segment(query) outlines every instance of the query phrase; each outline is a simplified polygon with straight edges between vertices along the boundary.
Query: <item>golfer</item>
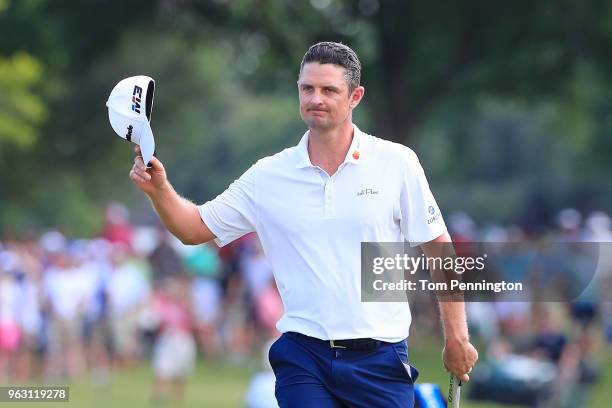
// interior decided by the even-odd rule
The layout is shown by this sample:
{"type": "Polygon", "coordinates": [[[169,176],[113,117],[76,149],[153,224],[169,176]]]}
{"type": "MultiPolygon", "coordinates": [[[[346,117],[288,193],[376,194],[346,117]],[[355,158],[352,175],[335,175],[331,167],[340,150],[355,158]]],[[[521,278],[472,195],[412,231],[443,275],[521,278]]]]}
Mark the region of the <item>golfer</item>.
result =
{"type": "MultiPolygon", "coordinates": [[[[155,156],[148,171],[138,155],[129,177],[149,198],[165,226],[185,244],[201,244],[213,239],[221,246],[255,230],[271,264],[284,307],[284,314],[276,325],[282,335],[271,347],[269,356],[276,378],[276,397],[281,407],[412,407],[414,399],[413,384],[418,372],[409,364],[407,338],[411,321],[408,302],[360,302],[360,242],[419,242],[426,255],[431,256],[437,243],[451,241],[416,154],[408,148],[364,133],[352,121],[352,113],[364,96],[365,89],[360,84],[361,67],[357,55],[346,45],[323,41],[309,48],[302,60],[297,84],[301,117],[309,128],[298,144],[257,162],[215,199],[199,206],[178,195],[169,182],[163,164],[155,156]]],[[[464,304],[460,302],[439,302],[445,338],[443,361],[445,367],[465,382],[477,358],[477,352],[469,341],[464,304]]]]}

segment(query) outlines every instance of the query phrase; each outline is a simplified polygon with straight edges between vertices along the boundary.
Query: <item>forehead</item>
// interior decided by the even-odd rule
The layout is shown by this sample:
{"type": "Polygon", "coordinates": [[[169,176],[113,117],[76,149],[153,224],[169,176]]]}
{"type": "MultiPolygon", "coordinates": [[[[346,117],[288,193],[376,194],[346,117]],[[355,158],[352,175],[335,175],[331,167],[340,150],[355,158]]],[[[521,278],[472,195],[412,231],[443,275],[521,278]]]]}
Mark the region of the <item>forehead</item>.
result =
{"type": "Polygon", "coordinates": [[[317,62],[305,63],[299,75],[298,84],[308,83],[308,84],[316,86],[318,85],[322,86],[328,84],[332,84],[338,86],[346,85],[346,69],[340,66],[333,64],[321,64],[317,62]]]}

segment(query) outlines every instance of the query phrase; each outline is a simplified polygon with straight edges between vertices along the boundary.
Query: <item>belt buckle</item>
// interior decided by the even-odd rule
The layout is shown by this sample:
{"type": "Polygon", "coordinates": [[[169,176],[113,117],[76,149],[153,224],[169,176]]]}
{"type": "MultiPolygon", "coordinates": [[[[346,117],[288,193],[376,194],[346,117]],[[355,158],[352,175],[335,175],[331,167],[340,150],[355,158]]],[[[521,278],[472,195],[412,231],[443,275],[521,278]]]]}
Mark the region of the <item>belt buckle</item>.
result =
{"type": "Polygon", "coordinates": [[[329,341],[331,348],[340,348],[345,349],[348,347],[337,345],[336,345],[334,340],[329,340],[329,341]]]}

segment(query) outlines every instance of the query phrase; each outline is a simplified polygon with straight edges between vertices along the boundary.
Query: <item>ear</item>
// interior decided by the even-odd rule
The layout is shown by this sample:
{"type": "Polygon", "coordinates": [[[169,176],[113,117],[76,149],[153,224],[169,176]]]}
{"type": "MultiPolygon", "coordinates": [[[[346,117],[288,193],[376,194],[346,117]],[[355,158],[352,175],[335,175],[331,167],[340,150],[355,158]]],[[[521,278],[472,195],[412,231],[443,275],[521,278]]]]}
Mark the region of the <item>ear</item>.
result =
{"type": "Polygon", "coordinates": [[[355,88],[350,96],[350,105],[351,109],[352,109],[356,108],[362,99],[365,93],[365,88],[362,86],[357,86],[359,87],[355,88]]]}

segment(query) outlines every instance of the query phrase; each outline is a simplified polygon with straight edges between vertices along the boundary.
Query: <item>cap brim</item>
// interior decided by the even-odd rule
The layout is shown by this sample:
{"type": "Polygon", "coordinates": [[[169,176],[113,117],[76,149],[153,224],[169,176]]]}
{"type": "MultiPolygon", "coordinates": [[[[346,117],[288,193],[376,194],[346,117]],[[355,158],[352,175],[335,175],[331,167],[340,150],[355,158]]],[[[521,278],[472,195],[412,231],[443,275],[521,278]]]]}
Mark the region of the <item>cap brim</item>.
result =
{"type": "Polygon", "coordinates": [[[142,132],[140,138],[139,144],[141,151],[142,157],[145,164],[148,165],[155,152],[155,143],[153,133],[149,121],[145,120],[143,125],[142,132]]]}

